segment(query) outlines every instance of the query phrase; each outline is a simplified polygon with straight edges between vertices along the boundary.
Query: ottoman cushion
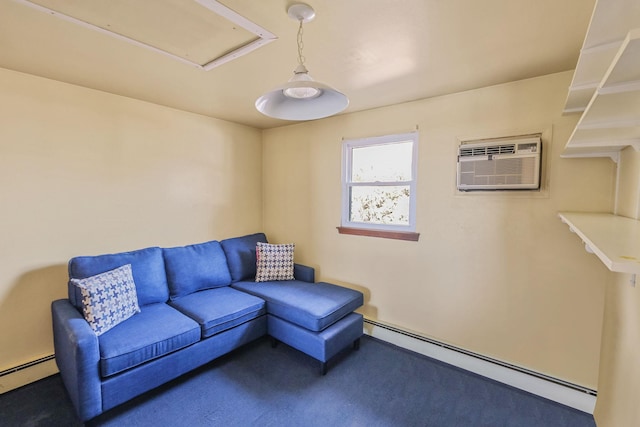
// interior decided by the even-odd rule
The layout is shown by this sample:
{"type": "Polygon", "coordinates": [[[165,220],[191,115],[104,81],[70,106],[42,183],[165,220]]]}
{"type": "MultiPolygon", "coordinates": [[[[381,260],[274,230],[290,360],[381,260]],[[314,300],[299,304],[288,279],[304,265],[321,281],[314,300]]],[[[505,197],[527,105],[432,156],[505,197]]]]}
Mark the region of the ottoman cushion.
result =
{"type": "Polygon", "coordinates": [[[363,304],[363,294],[355,290],[323,282],[311,283],[293,280],[293,281],[258,282],[241,281],[233,284],[232,287],[257,296],[265,300],[268,313],[286,320],[312,331],[321,331],[352,312],[363,304]]]}

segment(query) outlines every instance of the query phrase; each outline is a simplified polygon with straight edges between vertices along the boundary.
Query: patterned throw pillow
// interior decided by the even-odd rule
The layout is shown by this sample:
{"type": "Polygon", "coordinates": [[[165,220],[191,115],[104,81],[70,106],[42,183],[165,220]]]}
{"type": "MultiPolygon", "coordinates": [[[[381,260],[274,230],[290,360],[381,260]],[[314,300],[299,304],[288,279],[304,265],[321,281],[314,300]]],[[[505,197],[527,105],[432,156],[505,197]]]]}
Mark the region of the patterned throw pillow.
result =
{"type": "Polygon", "coordinates": [[[256,248],[256,256],[257,260],[256,265],[257,269],[255,281],[259,282],[279,280],[294,280],[294,250],[295,244],[271,244],[258,242],[256,248]]]}
{"type": "Polygon", "coordinates": [[[131,264],[127,264],[116,269],[83,279],[71,279],[72,283],[81,290],[83,315],[95,333],[99,336],[140,311],[135,285],[132,274],[131,264]]]}

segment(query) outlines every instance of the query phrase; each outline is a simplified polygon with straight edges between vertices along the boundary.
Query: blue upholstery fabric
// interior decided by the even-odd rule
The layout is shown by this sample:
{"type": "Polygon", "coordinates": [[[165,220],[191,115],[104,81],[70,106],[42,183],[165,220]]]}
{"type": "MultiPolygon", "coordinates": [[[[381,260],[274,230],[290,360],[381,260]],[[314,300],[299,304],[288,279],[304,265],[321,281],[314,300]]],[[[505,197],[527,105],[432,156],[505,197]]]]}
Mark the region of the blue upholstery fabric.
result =
{"type": "Polygon", "coordinates": [[[101,383],[98,368],[100,355],[99,350],[98,338],[80,312],[67,300],[56,300],[51,303],[54,347],[57,366],[66,389],[80,419],[84,420],[91,419],[102,412],[102,404],[101,383]]]}
{"type": "Polygon", "coordinates": [[[315,284],[299,281],[250,282],[243,281],[231,285],[235,288],[260,297],[266,300],[268,313],[282,318],[312,331],[320,331],[347,315],[362,305],[364,298],[361,292],[347,288],[323,282],[315,284]]]}
{"type": "Polygon", "coordinates": [[[311,267],[300,264],[294,264],[294,276],[295,280],[303,281],[311,283],[315,283],[315,268],[311,267]]]}
{"type": "Polygon", "coordinates": [[[218,241],[209,242],[181,247],[167,248],[163,249],[163,254],[171,300],[201,290],[230,285],[231,279],[224,251],[218,241]]]}
{"type": "Polygon", "coordinates": [[[167,249],[156,247],[121,253],[73,258],[69,263],[69,300],[54,301],[52,308],[56,361],[66,388],[81,420],[86,421],[124,402],[268,333],[278,339],[320,360],[324,361],[362,335],[362,315],[350,313],[363,304],[363,295],[357,291],[325,283],[314,284],[314,268],[295,264],[293,281],[256,283],[256,244],[267,240],[263,232],[227,240],[167,249]],[[70,279],[85,279],[130,263],[141,311],[98,337],[81,314],[81,296],[70,279]]]}
{"type": "MultiPolygon", "coordinates": [[[[134,251],[94,256],[84,256],[72,258],[68,263],[69,279],[82,279],[112,270],[127,264],[131,264],[133,277],[136,287],[139,306],[167,301],[169,296],[162,251],[158,246],[134,251]]],[[[75,307],[81,309],[82,294],[76,286],[69,282],[69,299],[75,307]]]]}
{"type": "Polygon", "coordinates": [[[229,269],[233,282],[244,280],[254,280],[256,273],[256,247],[258,242],[268,243],[264,233],[257,233],[249,235],[222,240],[221,244],[226,256],[229,269]]]}
{"type": "Polygon", "coordinates": [[[351,313],[320,332],[315,332],[291,323],[278,317],[269,314],[267,317],[267,326],[269,335],[287,344],[320,361],[325,362],[359,338],[363,335],[363,316],[358,313],[351,313]]]}
{"type": "MultiPolygon", "coordinates": [[[[196,343],[181,350],[149,362],[135,368],[107,378],[102,383],[102,412],[110,409],[164,383],[223,355],[266,334],[266,316],[261,316],[255,319],[196,343]]],[[[204,401],[213,398],[224,398],[225,396],[216,395],[217,390],[211,390],[211,396],[203,396],[204,401]]],[[[206,412],[206,406],[202,408],[206,412]]],[[[144,425],[144,419],[140,422],[144,425]]]]}
{"type": "Polygon", "coordinates": [[[141,308],[141,312],[103,334],[99,337],[100,349],[100,365],[102,377],[106,377],[128,369],[195,343],[200,339],[200,327],[196,322],[165,303],[158,303],[145,306],[141,308]]]}
{"type": "Polygon", "coordinates": [[[200,325],[202,338],[206,338],[231,328],[262,315],[266,313],[264,300],[229,287],[221,287],[197,292],[175,300],[169,304],[196,321],[200,325]]]}

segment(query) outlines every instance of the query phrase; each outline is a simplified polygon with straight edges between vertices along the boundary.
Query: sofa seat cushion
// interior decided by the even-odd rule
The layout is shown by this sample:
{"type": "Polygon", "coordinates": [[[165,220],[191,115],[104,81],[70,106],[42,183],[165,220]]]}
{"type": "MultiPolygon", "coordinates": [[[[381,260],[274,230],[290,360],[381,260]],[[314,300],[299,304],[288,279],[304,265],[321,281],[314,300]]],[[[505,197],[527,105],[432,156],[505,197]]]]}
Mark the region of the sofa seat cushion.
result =
{"type": "Polygon", "coordinates": [[[209,337],[234,327],[265,314],[266,312],[264,299],[227,287],[223,287],[196,292],[175,300],[170,303],[175,308],[196,321],[200,326],[202,338],[209,337]]]}
{"type": "Polygon", "coordinates": [[[266,301],[267,312],[312,331],[321,331],[355,310],[363,304],[363,294],[355,290],[323,282],[311,283],[293,280],[292,281],[256,282],[245,281],[234,283],[232,287],[262,298],[266,301]]]}
{"type": "Polygon", "coordinates": [[[100,357],[100,369],[103,377],[110,376],[188,346],[200,340],[200,329],[197,322],[164,303],[158,303],[141,307],[141,312],[135,315],[106,332],[99,337],[100,357]]]}

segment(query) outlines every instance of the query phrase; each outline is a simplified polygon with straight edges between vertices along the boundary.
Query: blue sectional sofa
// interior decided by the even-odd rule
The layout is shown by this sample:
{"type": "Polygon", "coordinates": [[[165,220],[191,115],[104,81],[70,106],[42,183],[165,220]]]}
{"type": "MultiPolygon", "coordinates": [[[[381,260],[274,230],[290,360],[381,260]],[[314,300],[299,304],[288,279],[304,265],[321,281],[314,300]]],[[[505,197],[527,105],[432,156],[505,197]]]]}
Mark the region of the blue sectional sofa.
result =
{"type": "Polygon", "coordinates": [[[268,242],[264,233],[174,248],[153,247],[124,253],[76,257],[69,261],[69,298],[52,302],[52,310],[55,356],[62,379],[80,419],[86,421],[120,404],[265,335],[298,349],[319,361],[321,374],[326,374],[328,360],[351,344],[357,349],[363,330],[363,317],[353,311],[364,303],[361,292],[327,283],[314,283],[315,275],[313,268],[295,264],[291,280],[256,282],[256,244],[268,242]],[[114,276],[122,280],[114,292],[108,283],[114,276]],[[115,310],[109,305],[114,298],[125,303],[115,310]],[[96,313],[98,306],[110,324],[103,323],[96,313]],[[130,292],[135,287],[133,302],[130,294],[119,290],[127,286],[130,292]]]}

